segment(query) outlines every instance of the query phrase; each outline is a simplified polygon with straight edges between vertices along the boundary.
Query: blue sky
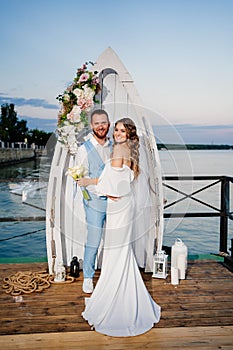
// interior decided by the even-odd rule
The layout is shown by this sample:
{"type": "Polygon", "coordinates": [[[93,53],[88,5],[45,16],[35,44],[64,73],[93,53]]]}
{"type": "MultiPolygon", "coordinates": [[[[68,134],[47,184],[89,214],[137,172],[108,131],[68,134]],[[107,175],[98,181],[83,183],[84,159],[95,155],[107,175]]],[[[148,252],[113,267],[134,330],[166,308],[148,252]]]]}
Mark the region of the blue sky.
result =
{"type": "Polygon", "coordinates": [[[233,143],[233,43],[233,0],[113,0],[87,1],[71,0],[67,2],[58,0],[0,0],[1,25],[0,36],[1,47],[0,64],[0,103],[13,102],[20,118],[27,118],[29,126],[54,131],[59,105],[56,98],[73,78],[77,68],[88,60],[95,61],[108,46],[112,47],[129,71],[135,82],[136,87],[146,107],[162,115],[180,132],[185,142],[196,143],[233,143]]]}

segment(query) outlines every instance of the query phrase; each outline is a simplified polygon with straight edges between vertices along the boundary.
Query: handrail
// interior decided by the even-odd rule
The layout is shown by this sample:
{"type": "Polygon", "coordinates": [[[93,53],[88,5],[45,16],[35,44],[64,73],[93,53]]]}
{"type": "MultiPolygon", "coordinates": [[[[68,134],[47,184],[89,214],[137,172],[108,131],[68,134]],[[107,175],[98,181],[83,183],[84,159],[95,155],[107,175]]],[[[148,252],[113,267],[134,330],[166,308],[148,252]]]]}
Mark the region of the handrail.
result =
{"type": "Polygon", "coordinates": [[[164,218],[191,217],[220,217],[220,241],[219,250],[220,254],[228,254],[227,246],[228,232],[228,219],[233,220],[233,214],[230,210],[230,182],[233,183],[233,177],[227,176],[163,176],[163,185],[172,191],[176,192],[184,196],[183,197],[171,203],[166,204],[163,209],[166,209],[177,204],[186,199],[190,199],[195,201],[213,210],[212,212],[202,212],[170,213],[164,213],[164,218]],[[209,188],[218,184],[221,183],[221,187],[220,208],[215,207],[206,202],[193,197],[194,195],[203,191],[209,188]],[[164,181],[179,181],[177,180],[186,181],[184,180],[193,181],[200,181],[214,180],[216,181],[195,191],[189,194],[174,187],[165,183],[164,181]]]}
{"type": "MultiPolygon", "coordinates": [[[[233,183],[233,177],[227,176],[162,176],[163,186],[167,187],[170,190],[180,194],[183,196],[182,198],[164,205],[165,210],[187,199],[193,200],[212,210],[211,212],[201,212],[165,213],[164,211],[164,218],[194,217],[220,217],[220,235],[219,254],[224,256],[224,261],[227,267],[229,267],[233,272],[233,240],[232,238],[231,257],[229,257],[227,248],[228,234],[228,220],[233,220],[233,211],[230,212],[230,183],[233,183]],[[220,208],[218,208],[194,197],[193,196],[211,187],[215,186],[220,183],[221,184],[220,199],[220,208]],[[182,190],[178,189],[173,186],[167,184],[166,181],[206,181],[211,180],[215,181],[191,193],[187,193],[182,190]]],[[[31,217],[24,218],[18,217],[15,218],[11,217],[0,218],[0,222],[13,221],[44,221],[45,217],[42,216],[33,218],[31,217]]],[[[13,179],[0,179],[0,182],[5,182],[13,179]]],[[[25,179],[14,179],[14,181],[25,181],[25,179]]],[[[39,181],[38,177],[29,180],[39,181]]],[[[29,203],[23,203],[25,204],[32,205],[29,203]]],[[[37,208],[43,210],[43,208],[37,208]]]]}

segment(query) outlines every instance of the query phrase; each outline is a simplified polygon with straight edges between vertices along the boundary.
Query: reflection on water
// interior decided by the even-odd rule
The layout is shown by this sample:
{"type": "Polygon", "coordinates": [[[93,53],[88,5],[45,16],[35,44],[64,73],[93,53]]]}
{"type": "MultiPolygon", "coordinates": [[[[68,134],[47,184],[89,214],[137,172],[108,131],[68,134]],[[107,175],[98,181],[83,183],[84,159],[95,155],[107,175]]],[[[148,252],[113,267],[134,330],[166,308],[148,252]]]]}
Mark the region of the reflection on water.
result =
{"type": "Polygon", "coordinates": [[[26,161],[21,163],[15,164],[5,166],[1,165],[0,172],[0,179],[17,179],[29,177],[38,177],[38,170],[40,162],[39,158],[34,160],[26,161]]]}

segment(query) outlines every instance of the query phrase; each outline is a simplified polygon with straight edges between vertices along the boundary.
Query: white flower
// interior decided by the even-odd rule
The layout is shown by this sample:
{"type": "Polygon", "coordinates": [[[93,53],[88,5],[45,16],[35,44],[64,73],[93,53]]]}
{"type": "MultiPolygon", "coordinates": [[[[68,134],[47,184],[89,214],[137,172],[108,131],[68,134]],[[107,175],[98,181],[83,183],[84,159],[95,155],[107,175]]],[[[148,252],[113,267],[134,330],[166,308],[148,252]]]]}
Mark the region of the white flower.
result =
{"type": "Polygon", "coordinates": [[[67,146],[69,151],[71,155],[75,155],[77,153],[78,147],[77,142],[72,142],[74,143],[69,143],[67,146]]]}
{"type": "Polygon", "coordinates": [[[76,143],[76,138],[75,133],[71,133],[73,134],[69,134],[67,137],[67,142],[70,144],[76,143]]]}
{"type": "Polygon", "coordinates": [[[84,94],[84,91],[81,89],[77,88],[72,91],[72,92],[76,95],[77,99],[82,98],[84,94]]]}
{"type": "Polygon", "coordinates": [[[95,94],[94,90],[89,87],[85,86],[84,87],[84,97],[88,99],[93,99],[93,98],[95,94]]]}
{"type": "Polygon", "coordinates": [[[74,123],[76,123],[80,122],[80,120],[81,108],[79,106],[75,105],[72,109],[70,113],[67,114],[67,119],[74,123]]]}
{"type": "Polygon", "coordinates": [[[81,122],[77,124],[76,127],[76,132],[78,132],[84,129],[85,126],[83,122],[81,122]]]}
{"type": "Polygon", "coordinates": [[[69,175],[73,177],[75,180],[79,178],[81,178],[87,175],[88,173],[86,168],[82,165],[78,165],[70,168],[69,167],[66,173],[65,174],[65,175],[69,175]]]}
{"type": "Polygon", "coordinates": [[[59,95],[57,98],[61,103],[61,109],[58,116],[58,127],[57,131],[58,139],[68,150],[71,154],[77,154],[78,145],[76,137],[79,132],[84,129],[88,122],[88,114],[94,106],[94,101],[95,93],[99,91],[100,87],[98,77],[96,73],[89,72],[87,69],[87,64],[84,64],[83,67],[77,70],[77,75],[72,84],[64,91],[63,95],[59,95]]]}
{"type": "Polygon", "coordinates": [[[63,126],[64,127],[59,128],[59,132],[63,135],[67,135],[73,132],[74,132],[74,126],[70,124],[67,124],[63,126]]]}
{"type": "Polygon", "coordinates": [[[69,150],[71,154],[76,154],[78,147],[76,137],[76,127],[68,122],[66,121],[64,126],[61,127],[57,129],[58,135],[58,140],[69,150]]]}

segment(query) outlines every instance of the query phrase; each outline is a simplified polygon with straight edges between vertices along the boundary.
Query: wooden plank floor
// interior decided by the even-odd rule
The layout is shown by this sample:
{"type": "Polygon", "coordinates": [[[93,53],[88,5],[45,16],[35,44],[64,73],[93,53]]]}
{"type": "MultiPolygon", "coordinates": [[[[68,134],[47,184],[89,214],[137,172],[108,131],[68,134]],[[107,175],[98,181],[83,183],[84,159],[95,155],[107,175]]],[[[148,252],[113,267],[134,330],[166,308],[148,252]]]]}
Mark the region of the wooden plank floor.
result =
{"type": "MultiPolygon", "coordinates": [[[[187,349],[195,346],[191,345],[198,341],[197,349],[210,349],[212,345],[212,339],[216,338],[215,345],[222,349],[233,349],[233,326],[233,274],[223,266],[221,262],[196,260],[189,263],[187,277],[177,286],[170,285],[170,275],[165,279],[153,279],[150,274],[141,273],[148,289],[153,298],[162,308],[161,320],[151,331],[144,335],[132,338],[143,340],[138,346],[135,342],[135,349],[144,347],[147,349],[162,348],[163,338],[169,333],[171,337],[185,337],[178,342],[185,342],[181,347],[187,349]],[[199,331],[200,339],[194,335],[199,331]],[[154,347],[150,347],[153,342],[154,347]],[[152,337],[153,341],[148,340],[152,337]]],[[[56,348],[56,342],[63,342],[79,339],[86,339],[87,346],[79,349],[103,349],[108,338],[113,347],[105,347],[109,349],[125,349],[120,347],[118,341],[114,342],[110,339],[118,339],[100,335],[90,330],[89,325],[82,319],[81,314],[84,308],[84,294],[81,289],[82,285],[82,275],[72,284],[53,284],[41,293],[24,294],[22,302],[16,302],[14,297],[5,293],[4,289],[0,288],[0,346],[6,342],[15,349],[22,349],[19,344],[26,337],[38,345],[38,349],[48,349],[41,343],[54,339],[55,345],[51,345],[51,349],[56,348]],[[94,348],[96,342],[95,337],[102,345],[94,348]]],[[[18,271],[40,271],[47,268],[46,263],[35,263],[33,264],[0,264],[0,279],[18,271]]],[[[96,272],[95,283],[100,273],[96,272]]],[[[72,345],[63,348],[72,349],[72,345]]],[[[26,348],[35,349],[31,346],[26,348]]],[[[5,345],[0,347],[6,349],[5,345]]],[[[131,340],[130,344],[135,341],[131,340]]]]}
{"type": "Polygon", "coordinates": [[[88,331],[57,333],[40,333],[27,335],[23,334],[17,335],[4,335],[0,337],[0,348],[6,350],[13,350],[17,349],[22,350],[71,350],[77,349],[82,350],[127,350],[125,349],[140,350],[144,349],[151,350],[160,349],[173,350],[183,349],[186,350],[205,350],[222,349],[233,350],[233,326],[213,326],[211,327],[187,327],[165,328],[154,328],[145,334],[134,337],[119,338],[106,336],[92,331],[88,331]]]}

